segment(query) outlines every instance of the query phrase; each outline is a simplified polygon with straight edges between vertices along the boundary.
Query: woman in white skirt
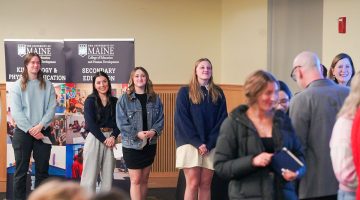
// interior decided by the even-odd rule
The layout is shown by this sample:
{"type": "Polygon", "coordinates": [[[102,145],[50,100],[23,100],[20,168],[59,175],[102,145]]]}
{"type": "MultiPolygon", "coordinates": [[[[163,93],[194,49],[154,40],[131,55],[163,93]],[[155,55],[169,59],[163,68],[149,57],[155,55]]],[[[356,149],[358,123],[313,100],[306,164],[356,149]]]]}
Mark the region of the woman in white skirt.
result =
{"type": "Polygon", "coordinates": [[[211,192],[210,188],[214,171],[213,162],[214,150],[219,131],[220,126],[225,118],[227,117],[226,102],[223,92],[213,81],[212,70],[212,65],[209,59],[202,58],[196,61],[191,82],[188,86],[182,87],[179,91],[177,96],[175,114],[175,137],[177,149],[176,152],[176,167],[184,171],[186,182],[186,187],[184,197],[185,200],[206,199],[211,199],[211,192]]]}

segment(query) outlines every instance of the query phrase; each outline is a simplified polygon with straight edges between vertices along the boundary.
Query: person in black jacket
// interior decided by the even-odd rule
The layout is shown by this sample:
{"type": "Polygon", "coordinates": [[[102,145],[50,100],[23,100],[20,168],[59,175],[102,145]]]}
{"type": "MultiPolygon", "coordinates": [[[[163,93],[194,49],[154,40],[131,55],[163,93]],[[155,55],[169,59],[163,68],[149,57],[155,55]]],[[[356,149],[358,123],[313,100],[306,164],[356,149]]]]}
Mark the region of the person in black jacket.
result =
{"type": "Polygon", "coordinates": [[[89,95],[85,101],[84,113],[86,128],[89,132],[86,138],[83,153],[83,162],[84,162],[80,185],[85,188],[86,188],[89,193],[95,192],[97,179],[99,174],[101,175],[101,191],[109,191],[112,186],[114,167],[115,169],[115,160],[113,152],[113,147],[114,149],[116,139],[120,133],[120,131],[116,124],[116,106],[117,98],[112,96],[111,91],[111,84],[108,75],[101,71],[95,74],[93,78],[93,93],[89,95]]]}
{"type": "Polygon", "coordinates": [[[250,76],[246,81],[244,87],[245,91],[245,95],[248,101],[247,105],[241,105],[233,110],[228,117],[223,123],[220,129],[220,134],[216,145],[214,166],[217,173],[221,176],[230,180],[229,187],[229,199],[245,199],[278,200],[285,199],[289,200],[298,199],[292,181],[301,177],[305,172],[305,167],[301,168],[297,171],[291,171],[284,168],[282,174],[277,174],[271,167],[272,156],[278,151],[285,147],[289,150],[303,162],[304,160],[301,144],[295,134],[288,116],[283,111],[277,111],[274,107],[278,99],[279,84],[271,73],[260,70],[250,76]]]}

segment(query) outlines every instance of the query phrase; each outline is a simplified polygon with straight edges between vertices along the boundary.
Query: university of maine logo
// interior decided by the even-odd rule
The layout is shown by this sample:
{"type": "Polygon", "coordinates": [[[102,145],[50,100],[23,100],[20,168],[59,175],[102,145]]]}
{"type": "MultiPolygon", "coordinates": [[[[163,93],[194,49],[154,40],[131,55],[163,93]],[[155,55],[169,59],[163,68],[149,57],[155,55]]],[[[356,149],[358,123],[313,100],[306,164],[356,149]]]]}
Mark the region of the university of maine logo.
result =
{"type": "Polygon", "coordinates": [[[87,55],[87,44],[78,44],[78,52],[79,56],[84,57],[87,55]]]}
{"type": "Polygon", "coordinates": [[[17,51],[19,56],[22,57],[25,55],[26,55],[26,45],[24,44],[18,44],[18,48],[17,51]]]}

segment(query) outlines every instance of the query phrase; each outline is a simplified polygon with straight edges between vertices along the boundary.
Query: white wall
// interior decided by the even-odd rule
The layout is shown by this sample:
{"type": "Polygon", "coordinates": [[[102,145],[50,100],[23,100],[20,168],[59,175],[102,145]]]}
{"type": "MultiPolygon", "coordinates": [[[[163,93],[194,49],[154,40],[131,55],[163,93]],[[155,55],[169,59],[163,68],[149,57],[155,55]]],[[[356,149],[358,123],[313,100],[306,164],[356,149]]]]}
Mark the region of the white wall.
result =
{"type": "MultiPolygon", "coordinates": [[[[135,65],[142,65],[147,68],[154,83],[169,84],[188,83],[192,72],[194,61],[201,57],[208,57],[213,61],[215,81],[224,84],[243,84],[246,77],[255,70],[271,68],[272,62],[268,62],[269,56],[268,23],[268,0],[189,0],[179,1],[157,0],[104,0],[100,1],[92,0],[79,0],[75,1],[67,0],[58,1],[52,0],[40,0],[28,1],[14,0],[8,1],[0,0],[0,83],[5,83],[5,67],[3,39],[8,38],[60,39],[65,38],[135,38],[135,65]]],[[[345,52],[352,56],[357,70],[360,59],[358,55],[360,44],[360,12],[356,12],[360,5],[360,1],[354,0],[339,1],[335,0],[325,0],[323,8],[322,56],[323,63],[328,67],[335,55],[341,52],[345,52]],[[347,16],[347,34],[337,34],[337,19],[341,16],[347,16]]],[[[305,8],[299,7],[299,13],[305,8]]]]}
{"type": "Polygon", "coordinates": [[[195,60],[201,57],[209,57],[215,66],[214,73],[220,75],[221,52],[220,45],[221,0],[187,0],[179,1],[157,0],[100,0],[63,0],[59,1],[51,0],[37,0],[29,1],[13,0],[9,1],[1,0],[0,7],[0,83],[5,83],[5,66],[3,42],[4,38],[37,39],[89,38],[135,38],[135,65],[141,65],[147,68],[154,83],[189,83],[195,60]]]}
{"type": "Polygon", "coordinates": [[[278,79],[287,83],[288,85],[294,92],[299,90],[299,88],[294,81],[289,77],[292,69],[293,60],[297,54],[305,50],[316,52],[321,58],[322,50],[322,46],[323,34],[322,30],[323,22],[323,0],[269,0],[269,69],[278,79]]]}
{"type": "Polygon", "coordinates": [[[245,1],[233,0],[223,0],[222,7],[221,47],[222,67],[221,79],[222,83],[231,84],[243,84],[247,76],[252,72],[258,69],[267,69],[267,39],[268,35],[267,24],[267,0],[249,0],[245,1]]]}
{"type": "Polygon", "coordinates": [[[359,57],[360,49],[360,14],[359,10],[360,6],[360,1],[356,0],[348,0],[344,1],[332,0],[324,0],[323,41],[323,52],[322,56],[324,64],[329,68],[331,64],[333,58],[338,54],[342,52],[349,54],[352,58],[354,63],[355,68],[358,70],[360,69],[360,55],[359,57]],[[338,17],[347,17],[347,30],[346,34],[342,34],[338,33],[338,17]]]}

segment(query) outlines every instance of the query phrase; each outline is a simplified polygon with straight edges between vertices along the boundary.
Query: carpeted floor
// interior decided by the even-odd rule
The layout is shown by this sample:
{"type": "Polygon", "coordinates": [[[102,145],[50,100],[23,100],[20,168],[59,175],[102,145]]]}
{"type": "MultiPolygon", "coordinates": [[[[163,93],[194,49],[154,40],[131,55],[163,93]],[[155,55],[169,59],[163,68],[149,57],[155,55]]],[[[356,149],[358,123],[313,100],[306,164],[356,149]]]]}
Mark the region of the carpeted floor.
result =
{"type": "Polygon", "coordinates": [[[152,188],[154,189],[149,189],[148,194],[147,200],[175,200],[176,198],[176,188],[162,188],[156,189],[158,188],[152,188]]]}

